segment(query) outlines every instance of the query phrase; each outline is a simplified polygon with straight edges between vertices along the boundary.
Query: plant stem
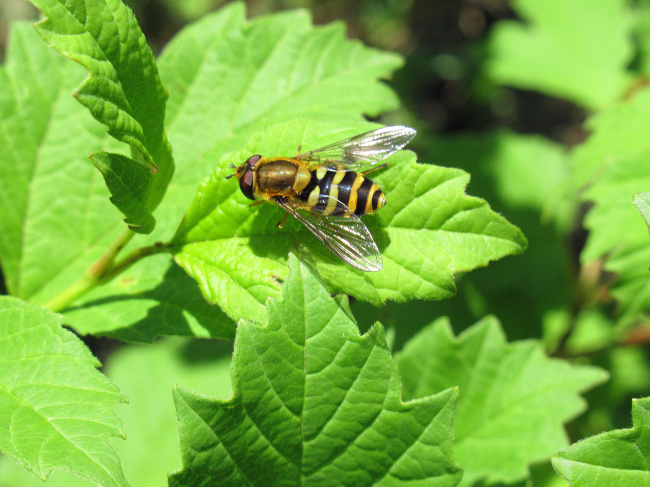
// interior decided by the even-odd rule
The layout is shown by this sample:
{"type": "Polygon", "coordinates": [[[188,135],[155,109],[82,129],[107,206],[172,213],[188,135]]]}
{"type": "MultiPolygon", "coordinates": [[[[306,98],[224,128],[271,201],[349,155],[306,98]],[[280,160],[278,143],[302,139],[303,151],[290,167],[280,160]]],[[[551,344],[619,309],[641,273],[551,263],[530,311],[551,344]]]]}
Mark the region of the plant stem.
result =
{"type": "Polygon", "coordinates": [[[105,254],[87,269],[84,274],[89,278],[97,280],[113,265],[115,258],[119,253],[128,243],[133,237],[135,234],[126,228],[111,245],[105,254]]]}
{"type": "Polygon", "coordinates": [[[148,256],[164,252],[170,247],[170,244],[165,244],[158,242],[150,246],[142,247],[134,250],[104,273],[99,280],[99,283],[104,283],[109,281],[127,269],[141,259],[148,256]]]}
{"type": "Polygon", "coordinates": [[[143,247],[135,250],[119,262],[115,264],[115,258],[135,234],[126,228],[118,237],[101,257],[86,270],[81,278],[45,304],[46,308],[56,312],[63,310],[78,298],[99,284],[107,282],[142,258],[165,251],[167,246],[158,243],[148,247],[143,247]]]}
{"type": "Polygon", "coordinates": [[[84,275],[77,281],[43,305],[44,307],[56,312],[58,312],[64,309],[70,304],[93,287],[94,281],[88,278],[84,272],[84,275]]]}

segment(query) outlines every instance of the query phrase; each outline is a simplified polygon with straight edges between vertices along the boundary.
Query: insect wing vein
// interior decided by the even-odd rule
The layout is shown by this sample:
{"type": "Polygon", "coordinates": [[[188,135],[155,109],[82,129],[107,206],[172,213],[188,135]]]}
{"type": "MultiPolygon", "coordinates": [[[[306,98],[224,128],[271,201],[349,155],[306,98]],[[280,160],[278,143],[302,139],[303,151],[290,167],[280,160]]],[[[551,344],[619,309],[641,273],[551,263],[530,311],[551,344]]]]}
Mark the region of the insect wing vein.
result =
{"type": "Polygon", "coordinates": [[[313,212],[307,207],[296,207],[293,202],[278,200],[277,204],[294,217],[329,249],[346,263],[358,269],[369,272],[381,270],[383,266],[381,256],[372,236],[361,220],[353,213],[347,217],[341,216],[324,216],[313,212]]]}
{"type": "Polygon", "coordinates": [[[410,127],[400,126],[388,126],[349,138],[297,156],[296,159],[308,162],[311,169],[322,167],[339,170],[341,166],[351,170],[357,170],[365,166],[372,165],[385,159],[402,148],[414,138],[416,131],[410,127]]]}

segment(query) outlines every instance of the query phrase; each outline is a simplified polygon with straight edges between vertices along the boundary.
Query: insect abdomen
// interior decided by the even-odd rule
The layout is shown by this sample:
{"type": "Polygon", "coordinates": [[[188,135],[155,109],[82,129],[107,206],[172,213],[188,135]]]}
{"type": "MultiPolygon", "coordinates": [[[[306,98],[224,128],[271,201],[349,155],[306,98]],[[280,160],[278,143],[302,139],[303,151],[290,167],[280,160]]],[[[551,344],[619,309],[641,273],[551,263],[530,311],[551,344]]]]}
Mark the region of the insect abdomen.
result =
{"type": "Polygon", "coordinates": [[[360,174],[353,171],[334,171],[321,168],[321,169],[311,171],[311,178],[309,184],[296,196],[315,211],[327,215],[341,215],[345,213],[345,208],[334,200],[338,200],[358,216],[372,213],[385,205],[385,198],[383,192],[376,183],[360,174]]]}

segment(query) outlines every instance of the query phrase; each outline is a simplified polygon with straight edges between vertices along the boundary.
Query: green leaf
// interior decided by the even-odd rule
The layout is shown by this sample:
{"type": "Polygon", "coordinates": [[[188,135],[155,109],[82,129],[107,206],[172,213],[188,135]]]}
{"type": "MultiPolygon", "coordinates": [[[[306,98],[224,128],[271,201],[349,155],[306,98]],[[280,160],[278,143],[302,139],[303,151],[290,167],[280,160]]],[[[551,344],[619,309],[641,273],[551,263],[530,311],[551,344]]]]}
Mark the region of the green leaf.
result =
{"type": "Polygon", "coordinates": [[[374,215],[363,219],[373,234],[383,257],[384,267],[381,272],[367,273],[349,267],[332,254],[304,228],[293,220],[280,230],[275,226],[282,216],[282,211],[270,204],[250,209],[235,180],[224,180],[225,176],[232,173],[227,161],[243,162],[252,154],[275,156],[294,153],[299,144],[306,151],[374,128],[366,124],[330,124],[303,120],[270,127],[250,139],[240,152],[226,156],[209,179],[204,182],[175,237],[175,259],[199,284],[207,300],[218,304],[235,320],[247,317],[264,322],[266,298],[279,296],[279,281],[287,276],[285,264],[290,249],[298,242],[305,244],[316,257],[319,270],[333,292],[344,292],[379,306],[387,300],[440,299],[451,296],[455,290],[453,274],[488,264],[492,260],[525,250],[526,242],[520,231],[490,209],[484,201],[466,196],[463,191],[470,177],[462,171],[416,163],[412,154],[403,152],[390,158],[390,167],[373,177],[385,191],[388,204],[374,215]]]}
{"type": "Polygon", "coordinates": [[[602,177],[609,166],[621,164],[622,161],[628,160],[650,150],[650,140],[647,136],[647,128],[650,123],[650,89],[645,89],[637,92],[632,99],[615,105],[606,110],[599,112],[587,121],[586,127],[591,133],[586,142],[577,146],[573,153],[575,161],[573,170],[574,188],[578,189],[602,177]]]}
{"type": "Polygon", "coordinates": [[[336,23],[318,27],[312,25],[307,11],[297,10],[245,20],[245,4],[238,2],[229,5],[182,30],[165,48],[159,60],[160,74],[171,94],[168,104],[166,122],[177,158],[177,173],[157,214],[166,214],[168,218],[159,217],[158,240],[168,240],[193,199],[200,184],[213,171],[218,161],[228,152],[240,149],[254,133],[273,124],[302,117],[339,121],[364,121],[364,114],[374,117],[385,111],[397,108],[399,101],[393,91],[378,79],[387,77],[403,63],[400,56],[366,47],[359,42],[346,39],[345,24],[336,23]],[[168,222],[164,228],[161,220],[168,222]]]}
{"type": "Polygon", "coordinates": [[[100,365],[77,337],[61,327],[63,321],[61,316],[11,297],[1,296],[0,301],[0,349],[4,350],[0,362],[0,449],[45,481],[54,468],[71,471],[102,486],[123,486],[128,485],[123,475],[119,459],[112,447],[104,440],[112,436],[123,435],[121,423],[112,411],[113,405],[124,400],[115,386],[95,368],[100,365]]]}
{"type": "Polygon", "coordinates": [[[612,295],[620,301],[620,316],[619,321],[621,325],[629,324],[650,312],[650,275],[648,271],[650,252],[647,229],[640,220],[632,201],[633,195],[650,187],[649,148],[647,152],[638,153],[625,159],[618,159],[617,163],[604,168],[597,180],[585,193],[585,199],[595,203],[585,218],[585,226],[589,231],[589,237],[581,255],[582,262],[589,262],[606,257],[605,268],[619,276],[615,286],[611,291],[612,295]]]}
{"type": "Polygon", "coordinates": [[[637,209],[641,214],[644,220],[649,231],[650,231],[650,193],[636,193],[633,198],[633,202],[637,209]]]}
{"type": "Polygon", "coordinates": [[[111,140],[98,122],[89,118],[85,110],[70,95],[83,75],[83,69],[74,63],[67,62],[43,43],[30,24],[14,23],[11,30],[5,65],[0,68],[0,215],[0,258],[8,290],[11,294],[38,304],[44,303],[77,280],[87,267],[97,260],[119,233],[121,223],[119,214],[108,202],[109,194],[99,174],[86,155],[104,147],[118,152],[120,144],[111,140]]]}
{"type": "MultiPolygon", "coordinates": [[[[362,121],[364,113],[373,116],[398,106],[397,96],[378,78],[386,78],[402,63],[399,56],[374,50],[346,38],[344,25],[339,23],[318,27],[313,26],[306,11],[293,11],[246,21],[243,3],[233,3],[183,29],[166,47],[159,61],[161,77],[170,91],[166,121],[170,138],[174,145],[177,170],[163,201],[156,211],[157,227],[145,242],[167,241],[171,238],[192,201],[201,182],[214,171],[216,165],[226,152],[240,149],[253,133],[270,124],[304,115],[341,122],[348,120],[362,121]]],[[[151,269],[142,261],[119,277],[131,285],[121,287],[120,296],[131,312],[120,315],[126,320],[120,327],[109,318],[105,329],[111,332],[142,319],[154,304],[140,299],[144,289],[152,296],[170,268],[169,264],[151,269]]],[[[76,302],[77,307],[91,305],[105,317],[112,316],[119,302],[106,303],[97,292],[76,302]]],[[[218,331],[217,337],[234,336],[234,323],[228,319],[229,330],[218,331]]],[[[280,277],[286,274],[286,266],[271,262],[280,277]]],[[[203,329],[221,328],[221,323],[201,323],[203,329]]],[[[266,317],[259,313],[251,315],[242,310],[237,316],[266,317]]],[[[94,320],[94,332],[101,332],[101,320],[94,320]]],[[[260,284],[278,290],[277,281],[260,284]]],[[[263,290],[258,299],[264,300],[268,290],[263,290]]],[[[225,248],[224,258],[229,258],[231,249],[225,248]]]]}
{"type": "Polygon", "coordinates": [[[525,341],[508,344],[496,318],[487,318],[462,333],[458,338],[454,337],[449,322],[445,319],[438,320],[415,336],[396,357],[404,385],[403,397],[407,399],[424,397],[454,386],[459,386],[459,399],[456,418],[454,422],[456,457],[465,470],[461,485],[470,486],[481,479],[485,484],[519,482],[527,478],[529,464],[547,459],[568,443],[562,424],[579,414],[585,407],[585,402],[576,394],[606,380],[607,374],[599,368],[581,366],[574,366],[562,361],[546,358],[537,343],[525,341]]]}
{"type": "MultiPolygon", "coordinates": [[[[422,317],[420,327],[430,321],[432,316],[449,316],[453,322],[469,323],[489,314],[497,315],[508,334],[512,336],[539,336],[545,314],[567,302],[568,291],[566,234],[575,222],[577,196],[567,190],[571,158],[564,147],[545,138],[533,135],[523,135],[500,130],[494,132],[472,133],[433,138],[429,144],[430,151],[423,159],[433,163],[463,169],[472,175],[469,189],[473,195],[486,199],[494,211],[507,217],[508,221],[520,228],[531,244],[524,254],[512,259],[505,259],[496,264],[465,275],[458,282],[458,299],[449,300],[422,317]],[[468,306],[459,306],[458,300],[464,300],[468,306]]],[[[403,327],[399,322],[400,313],[395,313],[396,320],[393,325],[403,327]]]]}
{"type": "MultiPolygon", "coordinates": [[[[38,304],[44,303],[79,279],[80,275],[101,256],[120,233],[121,216],[107,201],[109,194],[101,180],[101,175],[85,156],[103,147],[117,152],[123,146],[106,135],[103,126],[88,117],[86,111],[69,95],[83,75],[83,68],[66,61],[42,42],[31,25],[17,23],[12,26],[6,65],[0,68],[0,214],[0,260],[9,292],[38,304]]],[[[150,341],[162,334],[209,336],[233,339],[235,324],[219,309],[207,304],[193,281],[165,254],[143,260],[130,271],[84,296],[84,306],[76,305],[65,312],[65,321],[82,333],[106,334],[132,341],[150,341]]]]}
{"type": "Polygon", "coordinates": [[[588,438],[570,446],[553,457],[553,466],[572,486],[607,487],[617,486],[634,487],[646,486],[650,477],[650,470],[648,466],[650,459],[649,425],[650,421],[650,398],[633,399],[632,411],[633,421],[633,428],[610,431],[588,438]]]}
{"type": "Polygon", "coordinates": [[[269,324],[265,327],[242,321],[238,327],[232,367],[234,397],[229,401],[223,402],[181,389],[174,391],[182,445],[184,469],[169,478],[172,486],[231,485],[307,485],[345,482],[350,485],[401,485],[408,482],[440,486],[455,486],[461,474],[451,458],[451,426],[456,390],[450,389],[433,397],[402,403],[399,374],[387,348],[381,325],[377,325],[361,338],[351,317],[346,299],[334,300],[310,268],[292,255],[289,265],[291,270],[280,299],[269,300],[269,324]]]}
{"type": "Polygon", "coordinates": [[[489,44],[491,57],[487,65],[488,75],[497,82],[528,90],[536,90],[552,96],[562,97],[591,109],[603,108],[620,99],[631,82],[631,75],[625,70],[633,55],[631,39],[631,24],[626,2],[622,0],[575,0],[568,2],[561,0],[517,0],[512,3],[513,10],[526,22],[512,21],[502,21],[495,24],[489,44]]]}
{"type": "MultiPolygon", "coordinates": [[[[79,63],[89,71],[88,77],[78,88],[74,95],[80,103],[87,107],[95,118],[109,128],[109,134],[118,140],[127,143],[143,157],[146,162],[157,168],[147,203],[149,210],[153,210],[161,200],[174,171],[174,164],[164,130],[165,105],[168,94],[161,84],[156,63],[143,35],[131,10],[121,2],[98,0],[87,5],[82,1],[63,3],[56,0],[31,0],[47,17],[36,25],[37,30],[49,45],[65,56],[79,63]]],[[[133,160],[127,160],[133,165],[140,164],[133,160]]],[[[119,189],[111,188],[114,195],[119,189]]]]}
{"type": "MultiPolygon", "coordinates": [[[[127,436],[126,440],[117,442],[115,447],[121,458],[125,459],[123,465],[124,473],[131,485],[139,487],[156,487],[167,486],[167,473],[181,468],[177,423],[171,391],[175,384],[182,384],[211,395],[226,399],[231,396],[230,360],[233,344],[211,340],[167,338],[148,346],[131,345],[124,346],[113,352],[104,368],[106,375],[115,383],[120,384],[120,390],[130,398],[128,406],[118,408],[127,436]]],[[[43,482],[26,471],[9,459],[0,458],[0,486],[43,487],[43,482]]],[[[55,471],[47,482],[46,487],[86,487],[93,484],[70,473],[55,471]]]]}
{"type": "Polygon", "coordinates": [[[133,231],[144,234],[151,233],[155,225],[155,220],[147,208],[146,203],[151,187],[153,175],[149,169],[122,155],[103,152],[99,152],[89,155],[93,163],[103,175],[107,185],[112,194],[111,201],[126,217],[125,221],[133,231]]]}
{"type": "Polygon", "coordinates": [[[631,201],[635,193],[646,191],[650,188],[650,171],[646,162],[650,156],[650,142],[647,136],[647,128],[650,123],[650,89],[645,89],[636,93],[631,100],[616,105],[589,120],[589,128],[593,131],[585,143],[575,150],[574,188],[589,184],[589,188],[584,194],[584,199],[595,203],[585,218],[585,226],[589,231],[589,237],[580,259],[585,263],[606,258],[605,268],[619,276],[611,293],[620,303],[620,324],[624,326],[648,314],[650,310],[650,281],[647,269],[650,256],[647,231],[641,223],[631,201]]]}
{"type": "Polygon", "coordinates": [[[390,302],[380,310],[358,301],[351,305],[362,326],[369,326],[376,320],[396,330],[396,349],[401,348],[406,341],[432,320],[432,316],[449,316],[453,323],[471,323],[490,313],[498,316],[508,336],[515,337],[539,336],[547,316],[564,303],[568,304],[567,253],[565,232],[575,221],[576,195],[566,191],[570,157],[562,146],[542,137],[516,134],[503,130],[490,132],[460,134],[451,136],[426,138],[426,134],[419,134],[415,141],[431,149],[419,158],[428,162],[463,169],[472,175],[468,191],[488,201],[493,210],[507,217],[508,221],[520,228],[531,244],[523,255],[506,259],[466,274],[457,280],[458,291],[454,298],[435,302],[413,301],[402,304],[390,302]]]}

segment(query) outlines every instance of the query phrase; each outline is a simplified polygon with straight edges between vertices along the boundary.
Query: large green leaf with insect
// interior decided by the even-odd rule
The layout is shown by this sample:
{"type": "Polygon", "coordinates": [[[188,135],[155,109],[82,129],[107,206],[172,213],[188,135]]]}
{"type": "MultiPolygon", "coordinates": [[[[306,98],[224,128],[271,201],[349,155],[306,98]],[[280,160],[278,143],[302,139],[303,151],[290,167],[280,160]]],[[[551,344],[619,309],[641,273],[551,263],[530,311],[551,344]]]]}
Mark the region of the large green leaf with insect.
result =
{"type": "MultiPolygon", "coordinates": [[[[439,8],[444,2],[358,2],[356,8],[339,10],[343,2],[312,2],[316,25],[343,16],[351,22],[315,26],[307,10],[257,16],[269,2],[230,2],[161,43],[181,23],[148,16],[145,30],[164,35],[145,39],[124,0],[34,0],[44,14],[37,27],[13,24],[0,75],[0,290],[16,296],[0,298],[1,451],[0,484],[24,487],[32,483],[8,472],[7,463],[37,484],[45,476],[67,487],[98,485],[198,485],[405,484],[558,487],[549,457],[570,442],[591,438],[555,456],[555,467],[575,485],[647,484],[646,400],[633,404],[634,426],[627,431],[630,398],[650,395],[647,312],[650,304],[648,218],[650,92],[647,88],[650,0],[464,2],[459,9],[439,8]],[[250,207],[230,169],[255,154],[289,157],[376,128],[366,120],[417,127],[419,135],[384,168],[367,174],[385,191],[388,205],[362,219],[377,244],[383,270],[364,273],[350,268],[291,216],[281,230],[282,208],[268,204],[250,207]],[[64,325],[79,333],[154,344],[144,347],[90,336],[83,338],[119,391],[96,370],[98,363],[64,325]],[[495,310],[503,327],[492,317],[457,334],[432,318],[451,313],[460,328],[495,310]],[[587,393],[588,413],[580,393],[605,379],[594,363],[607,365],[613,379],[606,387],[587,393]],[[352,40],[356,35],[404,53],[407,60],[352,40]],[[557,358],[547,358],[536,342],[511,340],[540,335],[557,358]],[[194,337],[177,348],[155,337],[168,334],[194,337]],[[386,79],[404,64],[393,85],[407,100],[404,109],[386,79]],[[523,231],[532,244],[525,257],[495,260],[526,248],[523,231]],[[489,42],[475,41],[489,24],[489,42]],[[156,63],[148,43],[163,51],[156,63]],[[525,136],[491,128],[512,127],[525,136]],[[403,347],[395,362],[388,350],[403,347]],[[175,172],[166,135],[174,146],[175,172]]],[[[161,0],[206,9],[212,1],[161,0]]],[[[152,2],[129,2],[149,15],[152,2]]]]}
{"type": "Polygon", "coordinates": [[[184,469],[170,477],[170,485],[194,487],[212,485],[323,485],[343,482],[349,485],[399,485],[410,483],[452,487],[458,483],[461,473],[452,458],[452,421],[456,392],[454,388],[404,404],[401,400],[401,383],[396,365],[388,350],[381,325],[377,324],[365,336],[360,336],[345,299],[333,299],[310,265],[293,256],[289,260],[290,272],[280,297],[269,301],[268,325],[264,326],[248,321],[241,322],[238,328],[231,370],[234,395],[229,401],[220,401],[180,388],[174,392],[181,437],[184,469]]]}
{"type": "MultiPolygon", "coordinates": [[[[170,91],[166,120],[167,130],[176,154],[176,172],[163,201],[156,211],[157,227],[143,242],[151,243],[171,238],[203,179],[213,171],[226,152],[239,149],[255,132],[270,124],[302,115],[316,117],[320,120],[337,120],[341,124],[361,120],[363,114],[374,115],[397,107],[398,101],[392,91],[378,78],[385,78],[402,63],[400,57],[368,48],[358,42],[345,39],[344,25],[336,24],[315,28],[305,11],[297,11],[246,21],[243,4],[232,4],[184,29],[166,47],[159,62],[161,77],[170,91]]],[[[206,309],[184,309],[183,302],[198,303],[196,288],[184,281],[182,294],[168,292],[179,288],[165,285],[167,274],[183,279],[172,267],[172,260],[161,258],[156,266],[141,262],[101,288],[91,291],[66,312],[66,319],[82,332],[107,333],[119,336],[124,332],[131,339],[150,340],[160,333],[193,333],[228,338],[234,335],[234,323],[213,311],[211,321],[192,319],[206,314],[206,309]],[[159,315],[173,320],[158,320],[159,315]],[[131,334],[130,325],[138,330],[131,334]]],[[[283,264],[276,263],[277,277],[287,272],[283,264]]],[[[224,248],[222,258],[230,259],[231,250],[224,248]]]]}
{"type": "Polygon", "coordinates": [[[648,485],[650,478],[650,470],[648,466],[650,459],[650,398],[633,399],[632,408],[633,428],[609,431],[588,438],[570,446],[553,457],[553,467],[574,487],[604,487],[615,486],[640,487],[648,485]]]}
{"type": "Polygon", "coordinates": [[[362,219],[373,235],[383,258],[383,271],[364,272],[348,266],[335,256],[296,221],[290,221],[281,229],[275,228],[284,211],[268,204],[249,209],[250,201],[243,196],[235,179],[224,179],[233,172],[226,162],[246,160],[251,154],[292,155],[300,144],[307,151],[373,128],[365,123],[341,130],[340,125],[304,120],[275,126],[256,134],[239,152],[225,156],[211,177],[204,182],[173,241],[176,260],[196,279],[208,301],[219,304],[233,319],[252,317],[261,322],[265,319],[265,299],[279,294],[280,283],[287,275],[285,264],[290,248],[303,243],[315,256],[318,268],[333,292],[345,292],[361,300],[380,305],[388,300],[405,301],[411,299],[441,299],[454,294],[454,274],[485,265],[491,260],[523,251],[527,244],[520,231],[490,209],[485,201],[465,195],[464,190],[469,178],[463,171],[416,163],[414,154],[404,151],[387,159],[390,168],[371,174],[386,193],[387,206],[362,219]]]}
{"type": "Polygon", "coordinates": [[[501,483],[510,484],[526,480],[530,464],[545,460],[567,444],[566,433],[561,425],[585,410],[585,403],[578,393],[589,389],[609,378],[604,370],[593,367],[571,365],[564,361],[546,358],[538,344],[531,341],[507,343],[497,319],[487,318],[454,337],[448,319],[438,320],[424,329],[406,345],[396,358],[403,379],[405,399],[419,398],[438,393],[452,386],[459,386],[459,398],[454,425],[456,458],[465,470],[461,485],[469,487],[480,481],[488,485],[501,483]]]}
{"type": "Polygon", "coordinates": [[[157,229],[153,236],[166,241],[172,237],[178,222],[192,201],[199,185],[213,170],[225,153],[239,149],[256,132],[272,124],[301,117],[309,117],[340,122],[363,120],[363,115],[375,116],[400,105],[395,93],[380,79],[389,77],[403,62],[399,56],[369,48],[356,41],[346,39],[344,25],[337,23],[314,28],[306,11],[297,10],[246,21],[243,3],[234,3],[184,29],[165,48],[159,62],[161,77],[170,91],[166,122],[176,155],[177,173],[158,212],[167,225],[157,229]]]}
{"type": "Polygon", "coordinates": [[[54,469],[70,471],[101,486],[128,486],[123,475],[119,458],[107,441],[110,436],[124,436],[121,423],[112,410],[115,404],[125,400],[115,385],[97,370],[99,362],[76,336],[62,328],[62,316],[29,304],[17,298],[2,296],[0,300],[0,377],[0,450],[45,481],[54,469]]]}

